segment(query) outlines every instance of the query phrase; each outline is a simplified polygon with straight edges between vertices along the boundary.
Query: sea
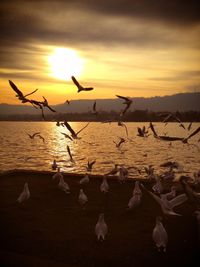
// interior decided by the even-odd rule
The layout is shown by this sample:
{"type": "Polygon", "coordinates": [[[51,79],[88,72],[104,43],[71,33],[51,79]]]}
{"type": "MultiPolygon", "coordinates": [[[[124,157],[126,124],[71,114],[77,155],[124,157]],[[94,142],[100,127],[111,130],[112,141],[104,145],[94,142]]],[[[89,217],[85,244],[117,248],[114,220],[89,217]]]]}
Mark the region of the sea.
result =
{"type": "MultiPolygon", "coordinates": [[[[125,123],[128,131],[128,137],[125,127],[120,126],[115,122],[110,123],[92,122],[78,135],[81,138],[72,141],[64,136],[63,133],[70,134],[66,127],[56,125],[56,122],[11,122],[4,121],[0,123],[0,173],[15,170],[51,171],[54,158],[62,172],[83,174],[87,172],[87,163],[96,160],[91,173],[97,175],[103,175],[113,170],[115,163],[123,166],[129,168],[129,178],[145,178],[144,168],[150,165],[154,167],[156,174],[162,174],[167,170],[159,165],[169,161],[176,161],[179,165],[176,176],[180,175],[184,173],[193,177],[194,173],[200,170],[200,132],[189,140],[189,144],[185,144],[180,141],[175,141],[171,142],[156,139],[149,128],[149,123],[145,122],[129,122],[125,123]],[[138,127],[142,128],[144,125],[148,131],[148,137],[138,137],[138,127]],[[31,139],[28,134],[32,135],[37,132],[44,138],[44,140],[38,137],[31,139]],[[71,161],[66,147],[69,146],[74,161],[71,161]],[[121,144],[119,148],[115,145],[120,142],[120,138],[124,138],[125,142],[121,144]],[[140,174],[134,167],[140,170],[140,174]]],[[[154,126],[159,135],[186,137],[199,127],[200,123],[193,123],[189,132],[188,128],[189,123],[185,123],[185,130],[177,123],[169,123],[167,124],[155,122],[154,126]]],[[[88,123],[86,122],[69,122],[74,131],[78,131],[88,123]]]]}

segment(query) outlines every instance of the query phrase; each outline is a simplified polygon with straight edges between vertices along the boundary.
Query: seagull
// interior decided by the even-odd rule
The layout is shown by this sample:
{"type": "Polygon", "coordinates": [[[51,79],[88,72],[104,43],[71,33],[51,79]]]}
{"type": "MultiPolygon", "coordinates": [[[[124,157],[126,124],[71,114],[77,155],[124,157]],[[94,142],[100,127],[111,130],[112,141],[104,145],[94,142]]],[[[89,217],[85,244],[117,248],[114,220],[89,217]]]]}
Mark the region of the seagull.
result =
{"type": "Polygon", "coordinates": [[[104,241],[108,231],[108,227],[106,223],[105,222],[104,217],[104,213],[100,213],[102,214],[99,214],[99,218],[97,223],[95,227],[95,233],[97,237],[98,241],[104,241]]]}
{"type": "Polygon", "coordinates": [[[43,140],[43,144],[45,141],[44,137],[42,137],[39,133],[36,137],[38,137],[43,140]]]}
{"type": "Polygon", "coordinates": [[[165,126],[170,120],[174,121],[179,122],[179,126],[183,128],[184,130],[185,128],[185,126],[184,125],[178,117],[172,113],[167,113],[167,115],[166,113],[167,117],[165,117],[163,121],[161,121],[165,123],[165,126]]]}
{"type": "Polygon", "coordinates": [[[113,175],[117,174],[119,170],[118,166],[120,165],[116,164],[115,165],[114,169],[113,169],[108,173],[105,175],[113,175]]]}
{"type": "Polygon", "coordinates": [[[80,185],[89,183],[89,176],[86,172],[86,174],[79,182],[80,185]]]}
{"type": "Polygon", "coordinates": [[[60,180],[58,186],[58,187],[66,193],[69,194],[70,193],[70,189],[69,186],[64,180],[63,176],[60,176],[60,180]]]}
{"type": "Polygon", "coordinates": [[[123,116],[130,107],[132,103],[132,100],[128,97],[121,96],[119,95],[115,95],[119,98],[124,100],[126,101],[122,103],[126,105],[126,106],[124,110],[120,113],[120,116],[123,116]]]}
{"type": "Polygon", "coordinates": [[[72,156],[69,146],[67,144],[67,150],[70,157],[70,161],[74,163],[75,162],[72,156]]]}
{"type": "Polygon", "coordinates": [[[55,159],[54,158],[52,165],[52,170],[56,170],[58,166],[55,159]]]}
{"type": "Polygon", "coordinates": [[[88,200],[88,198],[84,192],[83,193],[83,189],[80,189],[78,200],[81,206],[84,207],[88,200]]]}
{"type": "Polygon", "coordinates": [[[64,121],[64,124],[69,131],[70,131],[71,135],[72,138],[75,139],[80,139],[78,136],[78,134],[88,126],[90,122],[88,123],[81,129],[77,132],[74,131],[71,127],[67,121],[64,121]]]}
{"type": "Polygon", "coordinates": [[[72,142],[73,140],[69,135],[65,133],[60,133],[62,134],[66,137],[64,138],[67,138],[71,140],[72,142]]]}
{"type": "Polygon", "coordinates": [[[22,103],[30,102],[31,103],[29,99],[25,98],[28,96],[36,92],[38,89],[37,89],[32,92],[28,94],[24,95],[23,94],[14,83],[14,81],[13,83],[10,79],[9,82],[9,83],[12,89],[17,93],[16,97],[18,97],[18,99],[22,101],[22,103]]]}
{"type": "Polygon", "coordinates": [[[71,101],[67,100],[64,102],[67,103],[69,105],[71,103],[69,102],[71,101]]]}
{"type": "Polygon", "coordinates": [[[166,248],[168,240],[168,235],[161,221],[162,219],[162,217],[158,216],[156,218],[156,224],[153,230],[152,236],[154,243],[155,241],[156,246],[158,249],[159,252],[162,247],[163,249],[163,251],[166,252],[166,248]]]}
{"type": "Polygon", "coordinates": [[[120,148],[121,144],[126,142],[126,140],[125,139],[120,137],[120,140],[117,144],[114,140],[113,143],[115,143],[116,147],[119,148],[120,148]]]}
{"type": "Polygon", "coordinates": [[[147,137],[148,135],[147,136],[148,132],[148,129],[147,131],[145,126],[142,127],[144,128],[137,127],[138,132],[137,136],[142,137],[147,137]]]}
{"type": "Polygon", "coordinates": [[[190,177],[186,176],[181,176],[179,180],[183,188],[185,193],[187,196],[190,203],[198,209],[200,209],[200,197],[198,193],[194,191],[192,187],[189,185],[187,181],[190,177]]]}
{"type": "Polygon", "coordinates": [[[98,113],[96,109],[96,100],[93,105],[93,107],[92,114],[97,115],[98,115],[98,113]]]}
{"type": "Polygon", "coordinates": [[[32,135],[27,133],[27,134],[30,138],[31,139],[35,139],[33,138],[41,133],[39,132],[37,132],[33,134],[32,135]]]}
{"type": "Polygon", "coordinates": [[[77,92],[80,93],[78,92],[85,91],[90,91],[94,89],[93,87],[84,87],[81,85],[80,84],[73,75],[72,77],[71,75],[71,78],[75,85],[77,86],[78,90],[77,92]]]}
{"type": "Polygon", "coordinates": [[[18,198],[17,201],[19,203],[21,203],[29,199],[30,197],[30,193],[27,181],[24,185],[23,191],[22,192],[18,198]]]}
{"type": "Polygon", "coordinates": [[[118,126],[124,127],[126,132],[127,138],[128,136],[128,131],[127,127],[123,122],[119,121],[118,122],[118,126]]]}
{"type": "Polygon", "coordinates": [[[96,162],[96,160],[91,161],[91,163],[88,159],[87,168],[86,166],[87,171],[90,171],[88,172],[92,171],[92,168],[93,166],[96,162]]]}
{"type": "Polygon", "coordinates": [[[168,199],[167,201],[167,197],[163,196],[161,196],[161,198],[153,193],[149,191],[142,185],[141,185],[154,199],[159,204],[161,208],[163,213],[167,215],[169,215],[182,216],[179,214],[174,212],[173,209],[175,207],[183,203],[188,199],[186,195],[187,194],[181,194],[169,201],[168,199]]]}
{"type": "Polygon", "coordinates": [[[103,177],[103,180],[100,186],[100,191],[103,193],[107,193],[109,190],[109,186],[107,180],[107,178],[105,177],[103,177]]]}
{"type": "Polygon", "coordinates": [[[135,184],[133,191],[133,195],[138,194],[142,195],[142,192],[140,188],[140,182],[138,181],[136,181],[135,184]]]}
{"type": "Polygon", "coordinates": [[[61,172],[60,171],[60,167],[58,167],[57,171],[52,177],[53,181],[55,179],[61,180],[59,179],[64,177],[63,176],[61,172]]]}

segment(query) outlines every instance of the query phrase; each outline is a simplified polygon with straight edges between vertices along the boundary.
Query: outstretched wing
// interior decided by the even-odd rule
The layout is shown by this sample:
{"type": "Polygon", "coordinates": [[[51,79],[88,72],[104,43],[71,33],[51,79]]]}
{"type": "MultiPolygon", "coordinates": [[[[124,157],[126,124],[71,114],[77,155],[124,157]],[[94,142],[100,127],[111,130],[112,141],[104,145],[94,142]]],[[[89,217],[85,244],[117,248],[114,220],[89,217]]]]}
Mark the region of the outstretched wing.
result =
{"type": "Polygon", "coordinates": [[[75,85],[79,88],[80,88],[80,84],[79,83],[74,76],[71,76],[71,78],[75,85]]]}
{"type": "Polygon", "coordinates": [[[70,157],[70,159],[73,163],[74,162],[70,149],[68,145],[67,146],[67,150],[70,157]]]}
{"type": "Polygon", "coordinates": [[[69,130],[71,134],[75,136],[77,134],[75,132],[71,127],[67,121],[64,121],[64,124],[68,130],[69,130]]]}
{"type": "Polygon", "coordinates": [[[152,131],[154,135],[154,137],[158,137],[158,136],[154,128],[154,124],[153,126],[152,122],[150,122],[150,126],[149,126],[152,131]]]}
{"type": "Polygon", "coordinates": [[[118,95],[116,95],[117,97],[122,99],[126,101],[130,101],[130,99],[126,97],[118,95]]]}
{"type": "Polygon", "coordinates": [[[83,130],[90,124],[90,122],[86,124],[83,128],[79,130],[76,134],[77,135],[83,130]]]}
{"type": "Polygon", "coordinates": [[[38,89],[35,89],[34,91],[28,94],[24,95],[24,97],[26,97],[36,92],[38,89]]]}
{"type": "Polygon", "coordinates": [[[200,127],[199,127],[191,133],[186,139],[188,139],[195,135],[199,132],[200,132],[200,127]]]}
{"type": "Polygon", "coordinates": [[[15,84],[10,80],[9,79],[9,83],[12,88],[17,94],[19,97],[24,97],[23,93],[19,90],[15,84]]]}

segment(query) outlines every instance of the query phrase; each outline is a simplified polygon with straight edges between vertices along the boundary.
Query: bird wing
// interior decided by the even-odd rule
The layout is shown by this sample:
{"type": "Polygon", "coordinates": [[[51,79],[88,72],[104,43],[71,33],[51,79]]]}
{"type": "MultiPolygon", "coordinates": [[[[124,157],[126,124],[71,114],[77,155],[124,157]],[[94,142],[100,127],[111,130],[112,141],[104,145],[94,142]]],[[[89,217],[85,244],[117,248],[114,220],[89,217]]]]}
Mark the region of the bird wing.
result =
{"type": "Polygon", "coordinates": [[[75,131],[73,130],[67,121],[64,121],[64,124],[68,130],[69,130],[72,135],[76,135],[75,131]]]}
{"type": "Polygon", "coordinates": [[[150,122],[150,128],[154,134],[154,137],[158,137],[158,136],[154,128],[154,124],[153,126],[152,122],[150,122]]]}
{"type": "Polygon", "coordinates": [[[23,97],[24,97],[23,93],[19,90],[15,84],[10,80],[9,79],[9,83],[12,88],[17,94],[18,96],[23,97]]]}
{"type": "Polygon", "coordinates": [[[191,133],[186,139],[188,139],[195,135],[199,132],[200,132],[200,127],[199,127],[191,133]]]}
{"type": "Polygon", "coordinates": [[[28,94],[24,95],[24,97],[26,97],[36,92],[38,89],[35,89],[34,91],[28,94]]]}
{"type": "Polygon", "coordinates": [[[90,91],[94,89],[93,87],[84,87],[83,90],[86,91],[90,91]]]}
{"type": "Polygon", "coordinates": [[[93,111],[96,112],[96,100],[93,105],[93,111]]]}
{"type": "Polygon", "coordinates": [[[177,206],[180,205],[185,202],[188,198],[186,194],[184,193],[180,195],[179,195],[171,200],[170,199],[169,203],[172,209],[173,208],[177,206]]]}
{"type": "Polygon", "coordinates": [[[90,122],[86,124],[83,128],[79,130],[76,134],[77,135],[83,130],[90,124],[90,122]]]}
{"type": "Polygon", "coordinates": [[[65,133],[60,133],[62,134],[67,138],[69,138],[72,142],[73,140],[69,135],[65,133]]]}
{"type": "Polygon", "coordinates": [[[81,87],[81,86],[74,76],[71,76],[71,78],[75,85],[79,88],[81,87]]]}
{"type": "Polygon", "coordinates": [[[67,144],[67,150],[70,157],[70,160],[73,161],[73,159],[69,146],[67,144]]]}
{"type": "Polygon", "coordinates": [[[159,139],[166,141],[181,141],[185,138],[177,137],[163,136],[159,136],[158,135],[159,139]]]}
{"type": "Polygon", "coordinates": [[[40,134],[40,132],[37,132],[33,134],[32,136],[34,139],[35,136],[40,134]]]}
{"type": "Polygon", "coordinates": [[[116,95],[117,97],[125,100],[125,101],[129,101],[131,100],[127,97],[122,96],[118,95],[116,95]]]}

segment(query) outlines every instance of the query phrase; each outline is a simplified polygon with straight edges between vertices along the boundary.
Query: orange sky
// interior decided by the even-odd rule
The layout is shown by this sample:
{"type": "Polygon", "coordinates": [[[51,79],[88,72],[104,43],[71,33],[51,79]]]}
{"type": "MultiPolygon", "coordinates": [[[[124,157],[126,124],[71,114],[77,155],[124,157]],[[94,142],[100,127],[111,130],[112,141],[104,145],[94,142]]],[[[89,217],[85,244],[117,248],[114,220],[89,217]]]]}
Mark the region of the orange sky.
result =
{"type": "Polygon", "coordinates": [[[192,0],[184,9],[185,2],[174,1],[173,8],[164,1],[158,1],[154,7],[150,6],[148,1],[143,0],[139,3],[135,1],[111,1],[109,6],[106,1],[94,1],[96,5],[91,4],[90,0],[76,1],[69,3],[60,0],[50,2],[42,1],[38,4],[33,1],[2,1],[1,8],[0,28],[3,41],[0,45],[1,58],[0,63],[0,84],[1,90],[0,103],[20,104],[19,100],[15,98],[15,94],[8,84],[9,79],[13,81],[23,93],[27,93],[36,88],[40,89],[31,97],[40,101],[44,95],[51,104],[63,103],[67,99],[84,99],[115,98],[116,94],[133,97],[141,96],[146,97],[168,95],[184,92],[200,91],[200,19],[196,16],[197,8],[192,0]],[[72,81],[68,79],[71,75],[75,75],[82,85],[95,87],[94,91],[77,93],[77,89],[72,81]],[[71,49],[77,58],[65,54],[65,49],[71,49]],[[58,48],[62,48],[59,58],[54,57],[58,48]],[[51,64],[49,59],[53,54],[54,58],[51,64]],[[58,64],[64,59],[61,66],[58,64]]]}

